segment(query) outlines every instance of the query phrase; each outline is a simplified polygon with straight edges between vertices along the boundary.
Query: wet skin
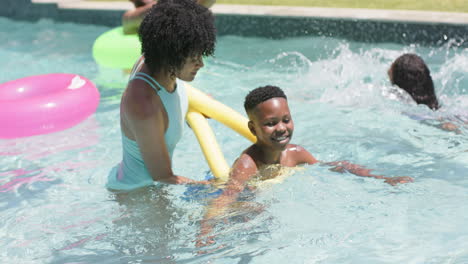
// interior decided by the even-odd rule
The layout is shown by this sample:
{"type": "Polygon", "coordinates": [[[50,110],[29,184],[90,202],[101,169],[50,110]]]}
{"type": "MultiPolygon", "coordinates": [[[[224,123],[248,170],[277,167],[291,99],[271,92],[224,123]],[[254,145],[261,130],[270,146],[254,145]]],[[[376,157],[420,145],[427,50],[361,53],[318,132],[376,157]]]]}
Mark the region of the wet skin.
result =
{"type": "Polygon", "coordinates": [[[250,116],[251,120],[249,123],[249,127],[256,136],[257,138],[257,145],[275,152],[284,150],[290,141],[294,130],[294,124],[290,112],[286,98],[276,97],[278,98],[273,98],[259,104],[253,111],[250,116]]]}

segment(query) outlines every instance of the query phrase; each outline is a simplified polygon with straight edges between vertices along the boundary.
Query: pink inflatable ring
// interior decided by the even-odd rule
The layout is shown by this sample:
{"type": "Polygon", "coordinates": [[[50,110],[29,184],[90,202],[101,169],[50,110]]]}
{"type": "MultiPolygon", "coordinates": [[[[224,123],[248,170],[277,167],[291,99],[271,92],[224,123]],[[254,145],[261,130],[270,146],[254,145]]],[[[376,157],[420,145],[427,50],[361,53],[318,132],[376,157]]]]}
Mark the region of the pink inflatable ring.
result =
{"type": "Polygon", "coordinates": [[[95,112],[98,105],[100,96],[98,91],[93,83],[84,77],[73,74],[51,74],[32,76],[0,84],[0,138],[14,138],[30,136],[55,132],[69,128],[79,123],[95,112]]]}

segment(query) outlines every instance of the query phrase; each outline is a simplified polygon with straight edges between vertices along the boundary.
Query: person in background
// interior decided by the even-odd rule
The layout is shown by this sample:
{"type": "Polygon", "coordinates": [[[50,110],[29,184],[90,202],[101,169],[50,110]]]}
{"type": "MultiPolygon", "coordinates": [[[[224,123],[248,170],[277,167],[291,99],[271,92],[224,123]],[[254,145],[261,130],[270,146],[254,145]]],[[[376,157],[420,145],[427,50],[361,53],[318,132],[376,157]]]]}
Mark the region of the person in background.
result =
{"type": "MultiPolygon", "coordinates": [[[[138,28],[141,22],[150,9],[157,2],[154,0],[128,0],[134,4],[134,9],[129,10],[124,13],[122,17],[122,22],[123,30],[124,34],[135,34],[138,32],[138,28]]],[[[205,7],[209,8],[214,4],[216,0],[192,0],[205,7]]]]}
{"type": "Polygon", "coordinates": [[[435,93],[433,81],[429,70],[422,58],[415,54],[406,53],[400,56],[394,61],[388,71],[388,75],[391,83],[406,91],[417,104],[424,104],[434,111],[439,109],[439,103],[435,93]]]}
{"type": "Polygon", "coordinates": [[[245,98],[244,106],[249,119],[248,126],[250,130],[257,138],[257,142],[245,149],[234,163],[226,186],[220,196],[212,200],[209,205],[206,214],[201,222],[200,233],[196,243],[197,247],[214,243],[213,237],[207,237],[213,228],[212,219],[221,214],[231,204],[235,202],[242,191],[248,186],[251,180],[265,180],[277,177],[283,172],[282,167],[293,167],[303,164],[314,164],[319,163],[326,166],[332,166],[331,171],[343,173],[348,172],[358,176],[382,179],[389,184],[393,185],[414,181],[409,177],[386,177],[382,175],[372,174],[370,169],[346,161],[328,162],[320,162],[314,156],[301,146],[290,143],[294,129],[294,125],[285,93],[278,87],[274,86],[264,86],[252,90],[245,98]]]}
{"type": "MultiPolygon", "coordinates": [[[[388,71],[388,75],[391,83],[402,89],[411,96],[412,99],[418,104],[423,104],[425,105],[434,111],[436,111],[441,107],[436,96],[433,82],[429,68],[421,57],[415,54],[407,53],[398,57],[392,64],[388,71]]],[[[442,122],[437,126],[440,128],[447,131],[453,131],[457,133],[460,133],[459,127],[451,122],[442,120],[438,120],[442,122]]],[[[410,116],[421,121],[425,121],[425,117],[410,116]]]]}
{"type": "Polygon", "coordinates": [[[109,174],[106,186],[112,190],[129,190],[152,185],[157,182],[176,184],[201,183],[182,176],[175,175],[172,168],[172,155],[176,146],[182,135],[188,103],[184,82],[192,82],[203,65],[203,57],[213,55],[215,49],[216,33],[214,22],[214,17],[210,10],[190,0],[159,0],[150,10],[143,20],[139,29],[139,34],[142,44],[142,55],[136,62],[130,75],[129,81],[121,99],[120,110],[120,122],[122,138],[123,160],[109,174]]]}

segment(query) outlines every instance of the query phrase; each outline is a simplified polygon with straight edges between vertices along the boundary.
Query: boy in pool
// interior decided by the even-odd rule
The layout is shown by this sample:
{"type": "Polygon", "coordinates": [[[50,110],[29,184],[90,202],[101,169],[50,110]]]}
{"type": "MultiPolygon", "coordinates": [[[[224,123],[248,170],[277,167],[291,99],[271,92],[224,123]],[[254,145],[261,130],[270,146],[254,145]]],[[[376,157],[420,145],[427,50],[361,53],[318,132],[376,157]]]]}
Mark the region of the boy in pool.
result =
{"type": "Polygon", "coordinates": [[[246,187],[249,180],[254,178],[269,179],[278,176],[281,172],[281,167],[294,167],[298,165],[319,163],[326,165],[333,166],[332,170],[338,172],[349,172],[359,176],[384,179],[386,183],[393,185],[414,181],[409,177],[388,177],[372,174],[370,169],[345,161],[321,163],[304,148],[290,143],[294,129],[294,125],[288,105],[287,98],[283,91],[275,86],[265,86],[254,89],[246,96],[244,106],[249,119],[248,126],[250,130],[257,138],[257,142],[246,149],[242,153],[233,165],[228,182],[221,195],[213,200],[210,204],[204,218],[201,223],[201,231],[197,246],[214,243],[210,237],[206,243],[200,240],[211,232],[212,226],[209,220],[221,213],[223,209],[236,200],[238,196],[246,187]]]}

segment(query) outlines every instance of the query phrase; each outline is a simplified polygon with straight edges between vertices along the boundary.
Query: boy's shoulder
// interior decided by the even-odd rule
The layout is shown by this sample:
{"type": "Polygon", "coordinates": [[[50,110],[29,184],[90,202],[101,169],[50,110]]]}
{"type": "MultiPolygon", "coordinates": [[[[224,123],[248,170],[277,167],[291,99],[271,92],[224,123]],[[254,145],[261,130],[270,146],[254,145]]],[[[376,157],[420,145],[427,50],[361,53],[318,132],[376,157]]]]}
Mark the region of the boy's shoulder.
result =
{"type": "Polygon", "coordinates": [[[299,145],[293,144],[288,144],[285,150],[288,151],[297,151],[295,152],[301,151],[305,151],[305,148],[299,145]]]}
{"type": "Polygon", "coordinates": [[[245,149],[241,154],[238,159],[242,159],[246,161],[255,162],[258,158],[258,150],[256,145],[254,144],[252,144],[252,145],[245,149]]]}
{"type": "Polygon", "coordinates": [[[317,161],[313,155],[303,147],[299,145],[293,144],[288,144],[288,145],[285,150],[286,153],[288,157],[289,162],[288,162],[290,166],[294,166],[302,164],[313,164],[317,162],[317,161]]]}
{"type": "Polygon", "coordinates": [[[232,178],[236,178],[237,180],[241,179],[242,181],[246,180],[252,176],[253,175],[257,173],[258,169],[256,161],[256,157],[254,153],[252,151],[251,147],[249,147],[241,153],[241,154],[235,161],[232,167],[231,173],[230,176],[232,178]]]}
{"type": "Polygon", "coordinates": [[[252,145],[245,149],[240,155],[237,159],[235,163],[239,164],[240,163],[244,167],[252,167],[256,169],[258,168],[257,163],[258,165],[258,161],[263,159],[261,153],[262,152],[256,144],[252,144],[252,145]]]}

